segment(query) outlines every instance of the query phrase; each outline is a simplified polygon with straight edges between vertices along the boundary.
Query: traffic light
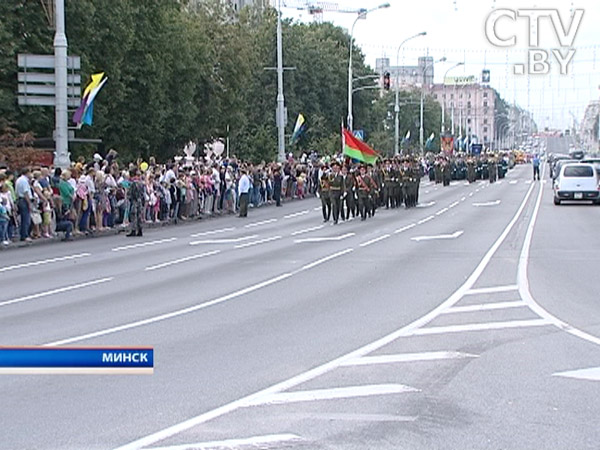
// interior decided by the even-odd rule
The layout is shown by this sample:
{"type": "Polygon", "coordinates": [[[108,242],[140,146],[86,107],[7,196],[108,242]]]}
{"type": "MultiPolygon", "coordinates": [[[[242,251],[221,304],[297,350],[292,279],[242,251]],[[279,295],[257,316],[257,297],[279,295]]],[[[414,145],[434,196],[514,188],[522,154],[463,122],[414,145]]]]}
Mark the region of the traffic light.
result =
{"type": "Polygon", "coordinates": [[[390,74],[389,72],[385,72],[383,78],[383,87],[384,89],[389,91],[390,89],[390,74]]]}

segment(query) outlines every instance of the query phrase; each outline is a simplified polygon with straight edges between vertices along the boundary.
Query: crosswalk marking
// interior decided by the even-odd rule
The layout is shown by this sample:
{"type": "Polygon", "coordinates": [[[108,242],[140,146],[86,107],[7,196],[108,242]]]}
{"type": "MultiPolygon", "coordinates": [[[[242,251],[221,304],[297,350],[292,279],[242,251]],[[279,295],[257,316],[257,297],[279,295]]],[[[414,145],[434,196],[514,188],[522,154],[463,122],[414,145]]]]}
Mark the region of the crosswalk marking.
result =
{"type": "Polygon", "coordinates": [[[474,323],[461,325],[441,326],[422,328],[412,331],[409,335],[428,335],[460,332],[475,331],[495,330],[515,328],[530,327],[553,325],[551,321],[544,319],[532,319],[530,320],[522,320],[479,323],[474,323]]]}
{"type": "Polygon", "coordinates": [[[410,353],[372,356],[365,356],[350,360],[342,364],[342,366],[358,366],[380,364],[401,363],[452,359],[475,358],[479,355],[453,351],[432,351],[430,352],[410,353]]]}
{"type": "Polygon", "coordinates": [[[491,303],[451,307],[441,312],[443,314],[481,311],[503,309],[521,307],[527,307],[526,303],[522,301],[510,301],[506,302],[497,302],[491,303]]]}
{"type": "Polygon", "coordinates": [[[504,285],[502,286],[497,286],[481,288],[474,288],[467,291],[464,295],[472,295],[483,294],[503,292],[515,291],[519,289],[517,285],[504,285]]]}

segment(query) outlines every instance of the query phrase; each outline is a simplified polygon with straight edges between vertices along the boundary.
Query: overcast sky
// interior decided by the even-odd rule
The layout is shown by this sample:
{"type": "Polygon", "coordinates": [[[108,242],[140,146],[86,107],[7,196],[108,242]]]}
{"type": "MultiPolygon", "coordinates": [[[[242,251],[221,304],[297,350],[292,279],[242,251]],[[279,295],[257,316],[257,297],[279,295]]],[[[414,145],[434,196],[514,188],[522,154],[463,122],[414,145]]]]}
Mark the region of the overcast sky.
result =
{"type": "MultiPolygon", "coordinates": [[[[435,65],[435,82],[441,82],[445,71],[458,62],[464,62],[464,66],[453,69],[448,75],[474,75],[479,78],[484,67],[491,71],[491,84],[505,99],[531,111],[540,127],[565,128],[572,124],[572,114],[581,121],[586,105],[600,96],[600,2],[593,0],[574,1],[566,0],[513,1],[473,0],[388,0],[392,7],[370,13],[366,20],[358,20],[354,34],[356,43],[367,57],[367,63],[374,67],[376,58],[388,57],[395,66],[398,47],[404,39],[425,30],[427,35],[408,42],[400,53],[400,65],[415,65],[419,55],[428,54],[438,59],[444,56],[449,61],[435,65]],[[514,23],[509,17],[502,17],[496,24],[497,35],[504,39],[514,35],[517,41],[514,47],[500,48],[487,41],[485,30],[486,21],[492,11],[506,8],[516,10],[531,9],[557,9],[566,29],[571,23],[571,10],[582,9],[584,13],[573,43],[575,53],[567,75],[560,75],[558,61],[550,54],[551,73],[546,75],[513,75],[513,65],[527,63],[529,47],[528,39],[529,31],[527,17],[519,17],[514,23]]],[[[539,22],[539,48],[550,50],[560,48],[551,19],[542,17],[539,22]]],[[[335,4],[340,9],[373,8],[386,0],[335,0],[322,3],[335,4]]],[[[350,29],[357,14],[325,12],[322,19],[350,29]]],[[[282,15],[304,21],[312,20],[308,13],[284,7],[282,15]]],[[[310,0],[287,0],[296,5],[310,2],[310,0]]],[[[568,47],[561,50],[565,55],[568,47]]]]}

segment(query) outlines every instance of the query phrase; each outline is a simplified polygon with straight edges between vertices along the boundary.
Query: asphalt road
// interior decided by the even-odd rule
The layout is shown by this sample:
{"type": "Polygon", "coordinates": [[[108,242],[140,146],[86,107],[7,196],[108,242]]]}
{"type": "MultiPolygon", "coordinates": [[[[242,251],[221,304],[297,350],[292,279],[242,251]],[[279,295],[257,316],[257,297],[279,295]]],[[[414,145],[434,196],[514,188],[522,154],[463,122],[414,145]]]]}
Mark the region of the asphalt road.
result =
{"type": "MultiPolygon", "coordinates": [[[[154,375],[56,375],[0,376],[0,449],[225,448],[358,449],[597,449],[600,435],[596,420],[600,412],[600,334],[597,276],[600,208],[589,205],[553,206],[550,182],[531,182],[531,166],[519,166],[497,184],[456,182],[445,188],[425,183],[421,189],[420,207],[410,210],[380,210],[372,220],[323,225],[317,199],[295,202],[280,208],[251,209],[247,219],[231,217],[177,227],[150,230],[139,240],[116,236],[2,252],[0,270],[0,341],[3,345],[152,346],[155,351],[154,375]]],[[[548,141],[548,151],[558,151],[568,144],[564,138],[548,141]]]]}

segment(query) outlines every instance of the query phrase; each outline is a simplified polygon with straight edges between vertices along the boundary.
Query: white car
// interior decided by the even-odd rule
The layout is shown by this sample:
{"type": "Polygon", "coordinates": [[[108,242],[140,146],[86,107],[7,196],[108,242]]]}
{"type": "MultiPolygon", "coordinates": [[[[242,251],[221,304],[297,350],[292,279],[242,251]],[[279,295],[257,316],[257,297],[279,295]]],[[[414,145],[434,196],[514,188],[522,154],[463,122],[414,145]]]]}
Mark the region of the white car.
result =
{"type": "Polygon", "coordinates": [[[559,175],[555,180],[553,185],[554,195],[554,204],[559,206],[562,200],[573,201],[592,201],[596,204],[600,204],[600,178],[595,169],[593,164],[577,163],[568,163],[561,166],[559,175]]]}

